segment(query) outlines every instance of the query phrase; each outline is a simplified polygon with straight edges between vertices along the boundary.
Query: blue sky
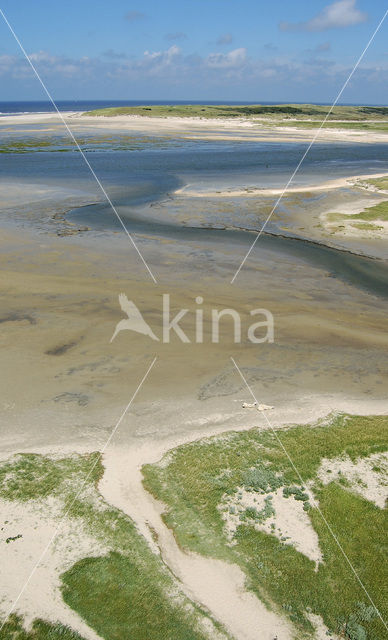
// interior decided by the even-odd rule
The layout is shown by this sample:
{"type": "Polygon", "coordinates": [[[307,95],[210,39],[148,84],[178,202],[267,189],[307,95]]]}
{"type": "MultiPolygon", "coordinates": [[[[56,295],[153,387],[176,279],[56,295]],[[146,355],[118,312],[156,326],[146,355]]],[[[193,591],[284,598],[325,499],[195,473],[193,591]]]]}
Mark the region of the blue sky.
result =
{"type": "MultiPolygon", "coordinates": [[[[387,3],[381,0],[339,0],[332,2],[317,0],[276,0],[271,2],[258,0],[152,0],[134,1],[68,0],[64,2],[19,0],[3,0],[1,7],[55,99],[135,99],[261,101],[332,102],[384,13],[387,3]]],[[[388,104],[388,17],[342,97],[342,102],[388,104]]],[[[30,70],[8,28],[0,16],[0,100],[34,100],[45,99],[42,89],[30,70]]]]}

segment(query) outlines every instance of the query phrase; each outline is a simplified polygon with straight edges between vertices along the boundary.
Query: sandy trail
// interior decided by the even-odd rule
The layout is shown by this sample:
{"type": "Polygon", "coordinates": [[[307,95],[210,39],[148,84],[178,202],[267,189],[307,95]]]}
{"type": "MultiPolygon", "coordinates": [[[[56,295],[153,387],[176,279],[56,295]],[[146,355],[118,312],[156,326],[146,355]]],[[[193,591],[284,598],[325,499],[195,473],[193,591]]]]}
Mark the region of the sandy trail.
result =
{"type": "Polygon", "coordinates": [[[180,581],[183,589],[187,596],[204,607],[238,640],[257,640],[259,628],[261,640],[287,640],[293,637],[291,626],[284,619],[267,609],[261,601],[244,588],[245,576],[239,567],[222,561],[204,557],[197,554],[183,552],[178,546],[172,533],[164,524],[161,515],[164,509],[163,504],[156,501],[142,486],[141,465],[158,461],[170,446],[162,443],[148,442],[137,448],[133,447],[126,450],[118,447],[112,447],[104,453],[103,462],[106,470],[99,486],[100,491],[106,500],[129,515],[135,522],[139,530],[146,538],[155,552],[160,552],[164,562],[180,581]],[[151,530],[157,537],[157,545],[152,537],[151,530]]]}

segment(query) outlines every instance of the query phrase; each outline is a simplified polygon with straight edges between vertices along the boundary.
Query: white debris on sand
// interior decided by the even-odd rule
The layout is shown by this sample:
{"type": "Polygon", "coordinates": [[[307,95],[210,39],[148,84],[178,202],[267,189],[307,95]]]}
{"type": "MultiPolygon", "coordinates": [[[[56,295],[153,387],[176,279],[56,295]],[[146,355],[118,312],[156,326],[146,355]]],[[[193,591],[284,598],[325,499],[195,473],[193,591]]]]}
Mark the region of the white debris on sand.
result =
{"type": "Polygon", "coordinates": [[[255,401],[256,402],[251,403],[243,402],[242,404],[242,408],[255,408],[259,411],[270,410],[274,409],[274,406],[272,406],[264,404],[260,404],[255,401]]]}

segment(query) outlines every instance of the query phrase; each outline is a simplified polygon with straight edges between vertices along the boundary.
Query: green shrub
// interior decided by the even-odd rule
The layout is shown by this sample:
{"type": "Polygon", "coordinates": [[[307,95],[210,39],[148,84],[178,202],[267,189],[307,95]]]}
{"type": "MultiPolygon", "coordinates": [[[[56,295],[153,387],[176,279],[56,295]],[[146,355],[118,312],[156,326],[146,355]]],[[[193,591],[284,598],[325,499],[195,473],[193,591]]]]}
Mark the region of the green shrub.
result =
{"type": "Polygon", "coordinates": [[[267,493],[269,491],[274,491],[283,485],[284,481],[282,475],[278,475],[270,468],[259,463],[255,467],[246,471],[243,476],[243,484],[246,489],[249,489],[263,493],[267,493]]]}

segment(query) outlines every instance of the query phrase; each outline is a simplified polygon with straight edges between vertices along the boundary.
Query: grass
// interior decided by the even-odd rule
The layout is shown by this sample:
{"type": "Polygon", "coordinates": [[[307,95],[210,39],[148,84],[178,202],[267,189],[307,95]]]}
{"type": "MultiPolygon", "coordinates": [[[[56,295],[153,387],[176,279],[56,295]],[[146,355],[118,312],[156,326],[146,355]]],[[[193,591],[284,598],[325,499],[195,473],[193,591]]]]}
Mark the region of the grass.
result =
{"type": "MultiPolygon", "coordinates": [[[[0,465],[0,498],[36,506],[38,514],[45,513],[54,497],[56,510],[58,503],[74,529],[84,531],[107,549],[107,555],[85,558],[78,562],[61,576],[63,600],[80,615],[105,640],[116,640],[128,637],[157,640],[205,640],[207,636],[202,630],[202,622],[209,622],[207,615],[193,604],[179,589],[175,581],[158,556],[151,551],[146,541],[137,531],[132,521],[122,512],[106,503],[98,491],[97,483],[103,473],[103,468],[98,453],[54,459],[36,454],[20,454],[0,465]],[[94,463],[93,471],[87,476],[94,463]]],[[[23,621],[12,618],[8,620],[0,636],[1,640],[32,640],[55,639],[61,635],[66,640],[78,640],[79,635],[69,635],[71,631],[57,631],[44,622],[37,620],[31,633],[20,630],[23,621]]]]}
{"type": "Polygon", "coordinates": [[[383,201],[371,207],[366,208],[365,210],[357,214],[353,214],[346,217],[352,219],[360,219],[364,221],[388,221],[388,201],[383,201]]]}
{"type": "Polygon", "coordinates": [[[373,179],[369,179],[364,182],[366,182],[382,190],[388,190],[388,176],[384,176],[379,178],[373,179]]]}
{"type": "Polygon", "coordinates": [[[380,231],[384,229],[384,227],[367,222],[357,222],[350,225],[353,227],[360,230],[371,231],[380,231]]]}
{"type": "MultiPolygon", "coordinates": [[[[139,106],[133,107],[116,107],[93,110],[85,113],[84,115],[91,116],[142,115],[157,117],[169,116],[214,118],[227,117],[247,117],[262,116],[289,118],[298,118],[302,119],[308,117],[312,119],[322,120],[329,110],[329,106],[308,104],[302,105],[295,104],[283,105],[208,105],[204,104],[184,105],[166,105],[139,106]]],[[[337,106],[331,111],[333,119],[353,120],[388,119],[388,107],[346,106],[337,106]]]]}
{"type": "MultiPolygon", "coordinates": [[[[249,519],[237,528],[233,546],[228,544],[219,507],[225,495],[235,494],[238,487],[244,486],[249,471],[256,468],[267,471],[267,479],[281,476],[284,486],[292,488],[301,484],[286,455],[271,432],[254,430],[242,433],[232,433],[183,446],[169,453],[168,464],[144,466],[145,486],[167,505],[166,521],[173,530],[178,542],[183,548],[238,563],[245,572],[251,589],[266,602],[283,611],[303,631],[313,631],[306,614],[310,611],[321,616],[329,629],[352,639],[356,638],[352,630],[361,627],[366,638],[376,640],[383,637],[382,623],[373,610],[366,621],[361,613],[370,603],[316,508],[310,507],[307,513],[318,536],[324,559],[317,572],[313,562],[290,545],[282,543],[274,536],[255,529],[249,519]]],[[[388,577],[384,566],[386,548],[384,529],[387,525],[387,514],[336,480],[324,487],[317,479],[316,474],[323,457],[330,458],[345,454],[354,459],[387,449],[388,418],[384,417],[362,417],[342,415],[336,417],[328,424],[319,424],[315,427],[297,426],[284,430],[279,434],[285,448],[305,482],[310,481],[323,513],[360,578],[384,617],[387,600],[384,579],[388,577]]]]}
{"type": "MultiPolygon", "coordinates": [[[[356,222],[350,225],[360,230],[371,231],[380,231],[384,228],[380,225],[373,224],[373,222],[381,222],[388,221],[388,201],[383,201],[373,206],[365,208],[362,212],[354,214],[343,214],[336,212],[329,212],[326,216],[327,222],[332,223],[357,220],[356,222]]],[[[340,228],[345,229],[346,227],[342,225],[340,228]]]]}
{"type": "MultiPolygon", "coordinates": [[[[153,117],[199,117],[208,119],[225,118],[256,118],[268,123],[313,128],[319,126],[329,110],[329,106],[307,104],[303,105],[290,104],[286,105],[159,105],[128,107],[116,107],[93,110],[85,113],[84,116],[102,116],[109,117],[127,115],[133,115],[153,117]]],[[[328,128],[345,128],[388,132],[388,107],[348,106],[335,106],[330,116],[331,120],[339,120],[340,122],[326,122],[324,126],[328,128]],[[379,119],[381,122],[372,122],[379,119]]]]}
{"type": "MultiPolygon", "coordinates": [[[[71,477],[80,479],[87,474],[93,462],[93,455],[68,457],[58,460],[35,454],[19,454],[0,465],[0,497],[6,500],[25,502],[31,500],[40,500],[50,496],[62,496],[65,483],[71,477]]],[[[102,472],[101,466],[97,465],[90,477],[90,482],[97,482],[102,472]]]]}
{"type": "Polygon", "coordinates": [[[63,595],[67,604],[77,611],[102,637],[114,640],[121,640],[126,637],[135,638],[139,640],[157,639],[164,640],[197,640],[200,636],[182,607],[173,607],[151,574],[144,575],[144,569],[130,558],[114,552],[107,557],[87,558],[79,562],[63,576],[64,586],[63,595]]]}
{"type": "Polygon", "coordinates": [[[59,624],[52,624],[39,619],[34,620],[29,631],[24,628],[22,615],[12,614],[11,615],[0,633],[1,640],[83,640],[81,636],[66,626],[59,624]]]}

